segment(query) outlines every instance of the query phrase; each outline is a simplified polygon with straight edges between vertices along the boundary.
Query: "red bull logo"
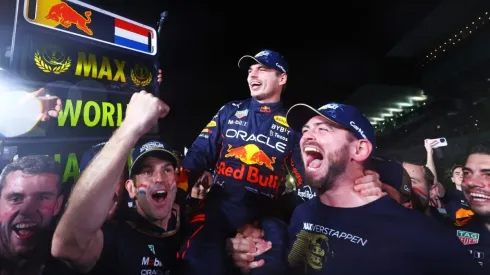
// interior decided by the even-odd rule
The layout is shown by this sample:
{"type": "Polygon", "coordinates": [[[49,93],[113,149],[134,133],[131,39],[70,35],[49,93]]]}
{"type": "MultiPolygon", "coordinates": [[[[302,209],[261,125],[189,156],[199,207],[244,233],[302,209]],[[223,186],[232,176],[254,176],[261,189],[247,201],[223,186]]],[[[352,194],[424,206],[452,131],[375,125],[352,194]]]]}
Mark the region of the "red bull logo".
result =
{"type": "Polygon", "coordinates": [[[270,107],[266,106],[262,106],[260,109],[260,112],[267,113],[271,113],[271,111],[270,107]]]}
{"type": "Polygon", "coordinates": [[[83,16],[66,3],[62,1],[62,3],[52,6],[46,17],[46,19],[52,20],[60,23],[63,27],[68,28],[74,25],[80,30],[86,34],[92,36],[94,32],[87,26],[91,23],[91,19],[92,11],[85,11],[84,16],[83,16]]]}
{"type": "Polygon", "coordinates": [[[257,184],[263,187],[267,187],[275,189],[279,186],[278,184],[279,176],[273,174],[267,175],[260,175],[258,167],[250,166],[254,164],[266,167],[272,171],[274,170],[273,165],[276,159],[275,157],[270,158],[254,144],[249,144],[244,146],[233,148],[229,144],[226,156],[224,157],[240,159],[239,160],[244,163],[238,168],[229,166],[228,167],[224,161],[217,164],[216,170],[217,174],[233,178],[240,181],[245,180],[253,184],[257,184]]]}
{"type": "Polygon", "coordinates": [[[224,156],[227,158],[233,157],[245,163],[250,165],[254,164],[266,167],[272,171],[274,171],[273,164],[275,163],[276,157],[269,158],[261,149],[259,149],[257,145],[253,144],[249,144],[241,147],[232,148],[232,145],[228,145],[228,153],[224,156]]]}

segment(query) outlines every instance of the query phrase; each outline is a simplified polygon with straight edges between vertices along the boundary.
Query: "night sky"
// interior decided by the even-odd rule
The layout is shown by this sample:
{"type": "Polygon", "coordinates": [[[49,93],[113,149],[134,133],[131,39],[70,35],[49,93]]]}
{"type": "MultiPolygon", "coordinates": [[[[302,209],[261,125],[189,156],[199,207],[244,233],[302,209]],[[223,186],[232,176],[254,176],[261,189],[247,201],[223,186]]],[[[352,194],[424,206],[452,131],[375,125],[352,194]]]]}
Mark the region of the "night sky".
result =
{"type": "Polygon", "coordinates": [[[161,124],[162,138],[181,151],[183,146],[190,146],[201,130],[225,102],[250,97],[246,81],[246,72],[237,68],[238,59],[245,54],[254,54],[264,48],[280,51],[289,62],[290,70],[288,86],[283,97],[286,107],[299,102],[303,102],[318,106],[331,101],[343,101],[360,86],[369,83],[380,83],[390,76],[385,55],[403,35],[437,6],[439,1],[399,1],[342,1],[303,5],[298,0],[288,4],[284,1],[238,1],[203,3],[197,0],[171,1],[157,1],[141,0],[125,5],[115,0],[92,0],[86,2],[154,27],[161,11],[168,10],[169,14],[160,43],[161,61],[164,72],[163,99],[171,105],[171,113],[161,124]]]}

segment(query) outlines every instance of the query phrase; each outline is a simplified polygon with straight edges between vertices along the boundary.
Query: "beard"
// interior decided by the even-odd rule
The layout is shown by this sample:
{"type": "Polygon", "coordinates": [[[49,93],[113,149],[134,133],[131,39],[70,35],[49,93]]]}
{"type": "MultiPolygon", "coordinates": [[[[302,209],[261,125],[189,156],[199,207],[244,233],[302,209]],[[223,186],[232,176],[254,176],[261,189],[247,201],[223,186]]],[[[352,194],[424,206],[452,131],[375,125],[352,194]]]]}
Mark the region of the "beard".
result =
{"type": "Polygon", "coordinates": [[[322,194],[332,188],[333,184],[337,179],[341,175],[345,172],[347,164],[349,160],[348,148],[348,144],[343,146],[343,147],[336,151],[329,153],[325,158],[328,163],[328,167],[325,174],[319,179],[312,179],[306,171],[305,176],[307,184],[311,186],[316,189],[318,194],[322,194]]]}

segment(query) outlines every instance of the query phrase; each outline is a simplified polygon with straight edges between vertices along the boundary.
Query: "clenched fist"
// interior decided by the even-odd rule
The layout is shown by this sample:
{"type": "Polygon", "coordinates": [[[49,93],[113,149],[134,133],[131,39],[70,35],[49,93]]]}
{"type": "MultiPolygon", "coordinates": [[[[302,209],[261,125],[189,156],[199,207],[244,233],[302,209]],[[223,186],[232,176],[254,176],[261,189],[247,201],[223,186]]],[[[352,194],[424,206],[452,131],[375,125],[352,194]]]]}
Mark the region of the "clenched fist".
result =
{"type": "Polygon", "coordinates": [[[126,112],[126,116],[121,127],[129,128],[132,132],[141,136],[148,132],[153,127],[158,123],[158,119],[166,117],[169,112],[170,108],[166,103],[149,93],[142,91],[138,93],[134,93],[128,105],[126,112]]]}

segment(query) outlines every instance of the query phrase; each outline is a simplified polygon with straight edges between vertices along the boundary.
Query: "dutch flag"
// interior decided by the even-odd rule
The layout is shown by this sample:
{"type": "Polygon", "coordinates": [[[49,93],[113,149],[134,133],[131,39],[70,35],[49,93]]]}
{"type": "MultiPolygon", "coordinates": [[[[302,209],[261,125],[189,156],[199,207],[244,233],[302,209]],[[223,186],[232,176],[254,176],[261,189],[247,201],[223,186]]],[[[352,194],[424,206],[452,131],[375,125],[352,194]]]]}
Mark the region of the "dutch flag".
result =
{"type": "Polygon", "coordinates": [[[156,32],[152,29],[143,27],[115,17],[114,43],[129,48],[140,51],[152,53],[155,52],[156,44],[156,32]]]}

